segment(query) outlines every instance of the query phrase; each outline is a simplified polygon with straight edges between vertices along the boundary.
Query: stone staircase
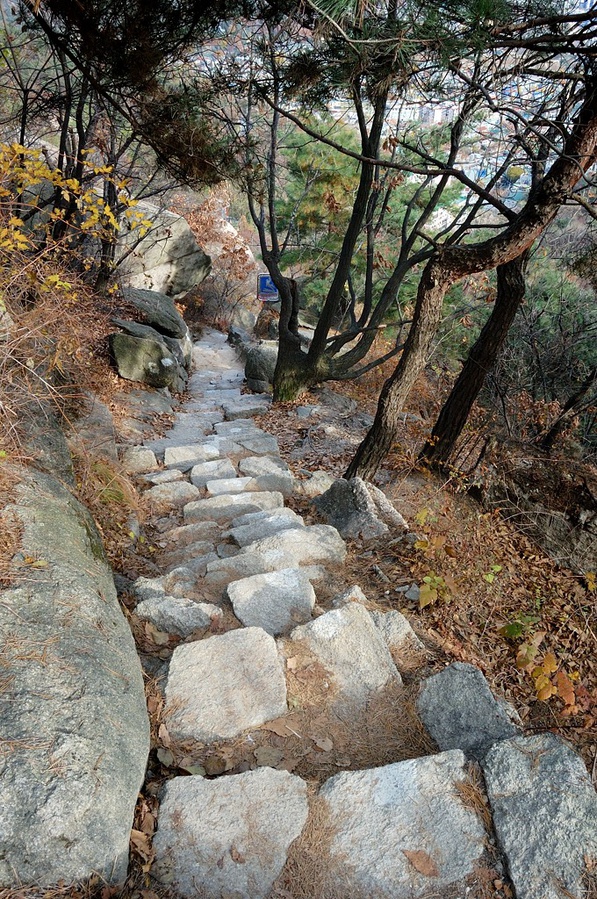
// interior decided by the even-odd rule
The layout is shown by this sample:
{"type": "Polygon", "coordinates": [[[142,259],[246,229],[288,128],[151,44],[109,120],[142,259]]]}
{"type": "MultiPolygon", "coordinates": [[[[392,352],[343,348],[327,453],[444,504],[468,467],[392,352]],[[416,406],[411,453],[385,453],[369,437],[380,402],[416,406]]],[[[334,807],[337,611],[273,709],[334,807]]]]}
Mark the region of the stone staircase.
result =
{"type": "Polygon", "coordinates": [[[358,585],[342,590],[346,545],[333,526],[307,523],[291,506],[295,482],[272,437],[253,420],[268,408],[268,399],[242,394],[243,369],[224,335],[207,329],[195,346],[187,398],[167,435],[127,449],[122,462],[137,477],[154,513],[156,562],[163,574],[135,581],[133,624],[154,651],[142,653],[144,667],[153,680],[154,748],[144,793],[158,809],[149,874],[156,891],[166,886],[174,896],[237,899],[320,897],[406,899],[513,897],[520,899],[561,899],[589,895],[597,851],[597,805],[594,787],[580,758],[553,734],[523,735],[512,709],[493,697],[481,671],[459,663],[429,677],[427,650],[400,612],[372,610],[358,585]]]}

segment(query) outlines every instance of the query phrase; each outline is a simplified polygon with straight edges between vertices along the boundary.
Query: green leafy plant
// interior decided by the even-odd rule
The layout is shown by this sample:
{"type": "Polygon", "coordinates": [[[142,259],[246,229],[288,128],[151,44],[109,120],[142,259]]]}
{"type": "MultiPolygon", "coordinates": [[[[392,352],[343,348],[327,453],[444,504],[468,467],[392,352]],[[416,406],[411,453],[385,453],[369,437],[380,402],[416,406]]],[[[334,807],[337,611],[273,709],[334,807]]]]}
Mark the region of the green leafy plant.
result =
{"type": "Polygon", "coordinates": [[[432,571],[422,579],[422,583],[420,587],[419,604],[419,608],[422,609],[440,600],[445,602],[449,601],[452,596],[452,592],[451,585],[448,580],[432,571]]]}

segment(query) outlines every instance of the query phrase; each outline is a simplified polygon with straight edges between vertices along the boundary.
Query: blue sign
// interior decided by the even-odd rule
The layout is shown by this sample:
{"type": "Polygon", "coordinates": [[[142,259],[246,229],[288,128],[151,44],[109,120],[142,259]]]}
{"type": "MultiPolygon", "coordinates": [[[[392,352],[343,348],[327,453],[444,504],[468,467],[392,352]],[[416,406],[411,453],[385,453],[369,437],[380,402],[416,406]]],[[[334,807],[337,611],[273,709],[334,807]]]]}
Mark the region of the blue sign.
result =
{"type": "Polygon", "coordinates": [[[279,297],[278,291],[273,282],[269,274],[263,273],[258,275],[258,299],[265,302],[274,302],[278,301],[279,297]]]}

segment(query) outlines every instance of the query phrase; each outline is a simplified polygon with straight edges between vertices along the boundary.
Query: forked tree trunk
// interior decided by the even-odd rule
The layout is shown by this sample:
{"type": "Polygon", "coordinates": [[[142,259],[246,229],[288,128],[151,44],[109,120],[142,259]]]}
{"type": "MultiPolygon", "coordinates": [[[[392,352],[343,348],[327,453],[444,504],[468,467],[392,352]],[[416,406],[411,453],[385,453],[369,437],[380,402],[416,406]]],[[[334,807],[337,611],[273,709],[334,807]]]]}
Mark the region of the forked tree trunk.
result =
{"type": "Polygon", "coordinates": [[[497,297],[491,314],[469,354],[447,400],[441,410],[431,435],[420,455],[435,467],[441,467],[448,462],[476,400],[484,384],[486,376],[494,365],[506,339],[515,316],[523,300],[525,292],[524,270],[528,253],[524,253],[509,262],[497,267],[497,297]]]}
{"type": "Polygon", "coordinates": [[[347,470],[345,477],[359,476],[367,479],[373,476],[398,437],[401,413],[407,396],[427,361],[431,344],[439,323],[443,301],[448,288],[465,276],[504,265],[524,253],[548,225],[581,177],[595,161],[597,141],[597,101],[596,84],[588,80],[586,86],[586,98],[560,155],[544,178],[532,191],[524,207],[513,222],[498,235],[478,244],[441,248],[425,267],[419,286],[413,323],[401,358],[395,371],[382,390],[374,422],[347,470]]]}

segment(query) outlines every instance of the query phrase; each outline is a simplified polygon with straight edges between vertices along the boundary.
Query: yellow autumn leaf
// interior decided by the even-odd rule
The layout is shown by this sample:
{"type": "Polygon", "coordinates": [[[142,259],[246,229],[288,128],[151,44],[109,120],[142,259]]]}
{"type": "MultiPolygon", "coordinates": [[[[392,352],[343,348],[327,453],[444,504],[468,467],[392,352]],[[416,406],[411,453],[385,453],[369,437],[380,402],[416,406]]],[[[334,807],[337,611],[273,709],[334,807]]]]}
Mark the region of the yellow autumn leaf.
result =
{"type": "Polygon", "coordinates": [[[554,673],[558,668],[558,662],[555,656],[552,652],[548,652],[545,656],[543,662],[543,667],[544,671],[548,674],[554,673]]]}

